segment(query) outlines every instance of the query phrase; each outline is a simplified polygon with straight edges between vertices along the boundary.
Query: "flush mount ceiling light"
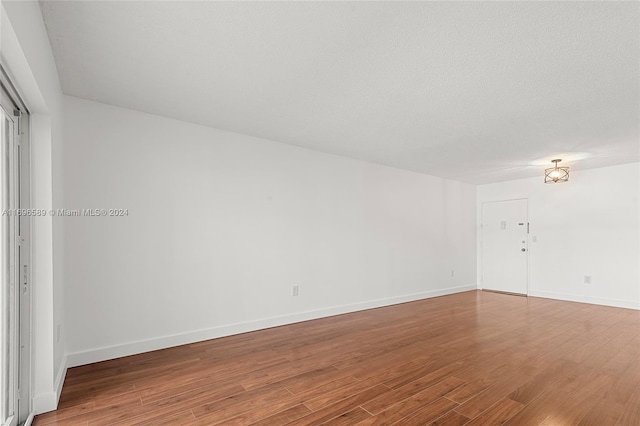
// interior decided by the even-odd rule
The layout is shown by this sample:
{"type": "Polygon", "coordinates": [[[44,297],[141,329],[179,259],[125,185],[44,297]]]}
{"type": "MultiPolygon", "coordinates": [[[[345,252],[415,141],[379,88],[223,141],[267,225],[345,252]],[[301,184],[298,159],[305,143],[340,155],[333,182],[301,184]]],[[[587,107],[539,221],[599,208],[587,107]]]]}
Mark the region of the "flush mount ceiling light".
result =
{"type": "Polygon", "coordinates": [[[544,183],[560,183],[568,181],[569,177],[569,167],[558,167],[558,163],[563,160],[559,159],[551,160],[555,167],[551,168],[545,169],[545,178],[544,183]]]}

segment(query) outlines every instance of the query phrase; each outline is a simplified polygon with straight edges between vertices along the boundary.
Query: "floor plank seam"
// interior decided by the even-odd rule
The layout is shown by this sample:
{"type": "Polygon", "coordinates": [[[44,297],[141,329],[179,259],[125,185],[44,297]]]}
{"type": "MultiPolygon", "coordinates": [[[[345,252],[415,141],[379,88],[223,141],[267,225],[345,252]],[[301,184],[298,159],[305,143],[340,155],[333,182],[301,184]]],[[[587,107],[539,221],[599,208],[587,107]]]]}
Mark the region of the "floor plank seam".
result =
{"type": "Polygon", "coordinates": [[[362,405],[358,406],[370,415],[372,416],[376,416],[374,414],[367,410],[362,405]]]}

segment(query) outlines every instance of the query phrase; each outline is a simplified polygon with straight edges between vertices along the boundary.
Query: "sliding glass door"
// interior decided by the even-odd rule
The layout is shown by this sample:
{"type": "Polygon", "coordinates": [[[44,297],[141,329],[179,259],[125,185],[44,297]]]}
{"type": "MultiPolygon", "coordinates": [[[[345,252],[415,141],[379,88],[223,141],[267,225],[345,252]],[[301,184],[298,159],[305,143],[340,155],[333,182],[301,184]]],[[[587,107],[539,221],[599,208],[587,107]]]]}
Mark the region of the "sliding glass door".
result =
{"type": "Polygon", "coordinates": [[[15,211],[17,204],[18,173],[17,150],[17,128],[18,124],[13,110],[7,111],[6,105],[1,105],[0,110],[0,132],[1,136],[0,151],[0,330],[1,339],[0,360],[0,425],[5,426],[15,426],[18,422],[19,412],[18,404],[20,380],[19,369],[20,354],[19,343],[20,328],[19,315],[19,305],[18,258],[16,225],[18,216],[15,211]]]}
{"type": "Polygon", "coordinates": [[[29,114],[19,95],[1,64],[0,67],[0,426],[12,426],[22,424],[27,420],[31,412],[30,374],[31,370],[31,295],[29,283],[30,240],[29,191],[30,186],[29,171],[29,114]]]}

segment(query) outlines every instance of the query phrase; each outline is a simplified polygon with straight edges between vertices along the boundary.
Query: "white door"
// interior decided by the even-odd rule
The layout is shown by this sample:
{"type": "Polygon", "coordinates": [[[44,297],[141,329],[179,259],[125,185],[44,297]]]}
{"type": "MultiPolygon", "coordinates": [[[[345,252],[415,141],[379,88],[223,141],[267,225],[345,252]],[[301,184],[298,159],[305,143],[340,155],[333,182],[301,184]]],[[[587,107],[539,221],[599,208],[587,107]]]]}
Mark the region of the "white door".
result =
{"type": "Polygon", "coordinates": [[[483,289],[520,294],[527,294],[528,290],[528,203],[526,199],[482,203],[482,285],[483,289]]]}

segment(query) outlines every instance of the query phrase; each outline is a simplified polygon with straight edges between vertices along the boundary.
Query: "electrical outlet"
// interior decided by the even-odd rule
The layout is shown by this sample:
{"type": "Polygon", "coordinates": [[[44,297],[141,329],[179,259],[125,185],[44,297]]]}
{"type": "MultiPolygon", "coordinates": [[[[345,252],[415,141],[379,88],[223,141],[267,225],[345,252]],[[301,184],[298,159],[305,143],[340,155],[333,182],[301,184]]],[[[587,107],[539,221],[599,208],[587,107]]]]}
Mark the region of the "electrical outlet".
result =
{"type": "Polygon", "coordinates": [[[587,284],[591,284],[592,280],[591,282],[591,276],[589,275],[585,275],[584,278],[584,283],[587,284]]]}
{"type": "Polygon", "coordinates": [[[299,294],[299,287],[298,285],[294,285],[292,288],[292,296],[298,296],[299,294]]]}
{"type": "Polygon", "coordinates": [[[454,271],[452,268],[451,273],[451,277],[454,277],[454,271]]]}

